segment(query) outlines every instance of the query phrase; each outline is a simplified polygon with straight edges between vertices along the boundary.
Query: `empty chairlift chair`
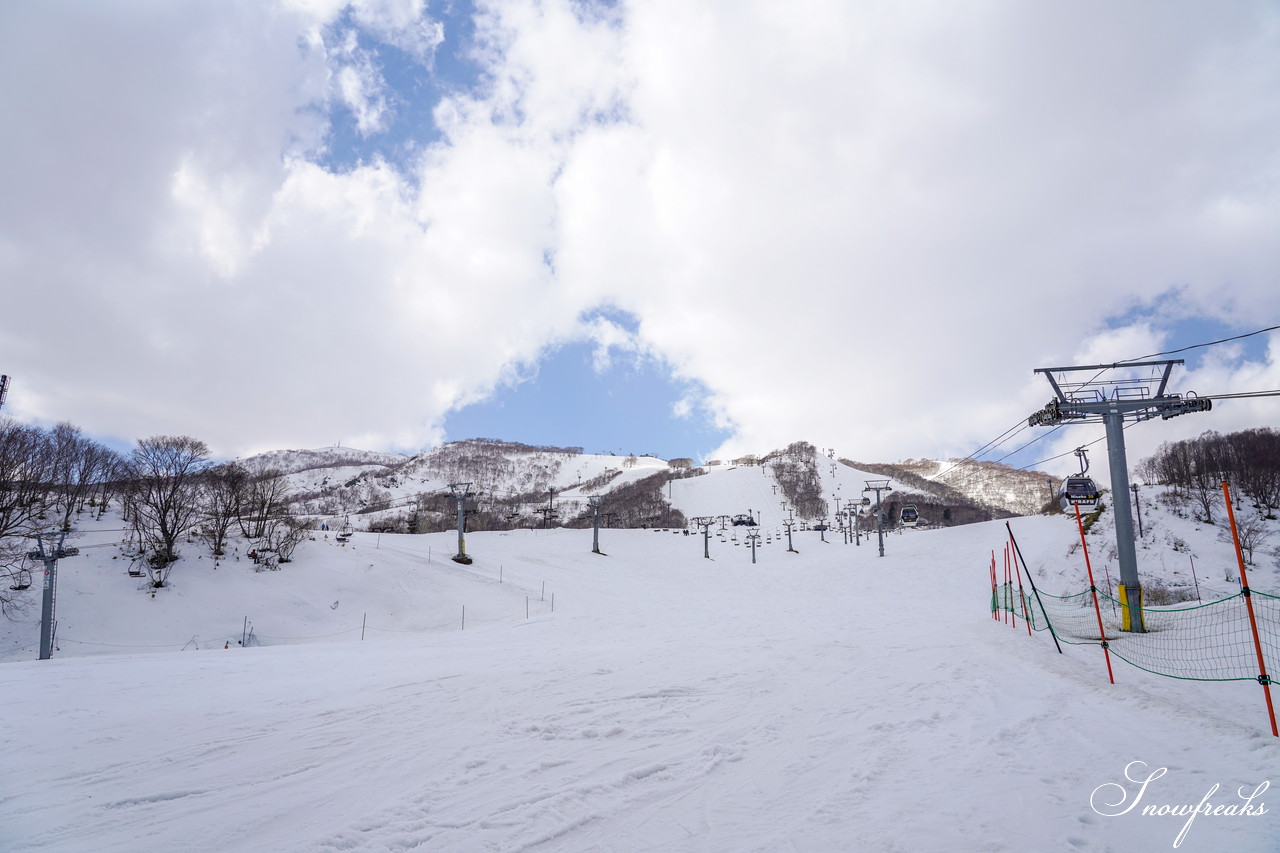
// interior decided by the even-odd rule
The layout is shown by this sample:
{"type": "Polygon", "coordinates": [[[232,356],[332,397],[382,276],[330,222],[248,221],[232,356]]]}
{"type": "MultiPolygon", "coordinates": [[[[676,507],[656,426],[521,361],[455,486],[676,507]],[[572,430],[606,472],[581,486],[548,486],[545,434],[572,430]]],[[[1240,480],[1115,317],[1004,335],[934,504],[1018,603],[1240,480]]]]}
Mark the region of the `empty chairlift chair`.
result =
{"type": "Polygon", "coordinates": [[[1089,477],[1080,475],[1066,478],[1063,482],[1058,494],[1058,499],[1060,506],[1064,512],[1072,512],[1073,505],[1094,507],[1098,502],[1100,495],[1099,490],[1095,482],[1089,477]]]}
{"type": "Polygon", "coordinates": [[[22,591],[30,588],[32,581],[32,571],[24,566],[13,575],[12,582],[10,589],[17,591],[22,591]]]}
{"type": "Polygon", "coordinates": [[[1097,485],[1087,474],[1089,466],[1086,449],[1082,447],[1076,449],[1075,454],[1080,461],[1081,465],[1080,473],[1068,477],[1063,481],[1058,493],[1059,505],[1064,512],[1071,513],[1073,506],[1095,506],[1100,500],[1100,491],[1097,485]]]}

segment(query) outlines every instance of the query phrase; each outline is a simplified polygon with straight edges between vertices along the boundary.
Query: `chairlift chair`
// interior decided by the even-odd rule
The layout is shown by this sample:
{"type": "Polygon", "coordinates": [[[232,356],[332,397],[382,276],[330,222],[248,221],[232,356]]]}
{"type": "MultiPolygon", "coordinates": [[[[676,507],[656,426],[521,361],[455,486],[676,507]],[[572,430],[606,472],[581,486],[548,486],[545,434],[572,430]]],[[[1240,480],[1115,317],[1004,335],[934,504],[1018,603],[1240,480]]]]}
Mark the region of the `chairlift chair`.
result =
{"type": "Polygon", "coordinates": [[[1072,506],[1094,506],[1098,503],[1100,496],[1100,491],[1093,479],[1085,476],[1073,476],[1065,479],[1058,493],[1059,504],[1064,512],[1070,512],[1072,506]]]}
{"type": "Polygon", "coordinates": [[[26,568],[20,568],[14,577],[14,581],[10,589],[16,591],[22,591],[30,588],[32,581],[32,574],[30,569],[26,568]]]}
{"type": "Polygon", "coordinates": [[[1075,454],[1081,462],[1081,469],[1079,474],[1065,478],[1058,492],[1058,501],[1061,508],[1064,512],[1070,512],[1072,506],[1093,506],[1098,503],[1100,496],[1100,491],[1093,479],[1087,476],[1089,465],[1086,448],[1080,447],[1075,450],[1075,454]]]}

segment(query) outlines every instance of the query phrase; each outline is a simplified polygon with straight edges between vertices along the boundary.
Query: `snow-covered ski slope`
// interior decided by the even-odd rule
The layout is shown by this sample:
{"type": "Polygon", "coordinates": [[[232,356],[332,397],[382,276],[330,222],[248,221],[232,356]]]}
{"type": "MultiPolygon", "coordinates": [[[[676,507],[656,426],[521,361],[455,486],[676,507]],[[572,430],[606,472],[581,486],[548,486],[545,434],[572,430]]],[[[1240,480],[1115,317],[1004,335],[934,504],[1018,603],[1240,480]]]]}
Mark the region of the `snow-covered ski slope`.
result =
{"type": "MultiPolygon", "coordinates": [[[[728,466],[723,468],[711,467],[704,476],[674,481],[670,487],[672,505],[689,517],[747,513],[751,511],[762,527],[777,529],[795,513],[782,510],[786,499],[767,466],[728,466]]],[[[839,464],[833,467],[824,459],[817,464],[818,477],[831,514],[836,511],[835,498],[840,497],[842,509],[848,500],[860,501],[867,496],[864,492],[866,480],[883,480],[883,478],[839,464]]],[[[916,494],[918,490],[897,486],[896,493],[916,494]]],[[[874,502],[874,492],[869,498],[874,502]]]]}
{"type": "MultiPolygon", "coordinates": [[[[645,456],[631,458],[597,454],[514,450],[499,443],[459,442],[390,466],[387,454],[369,454],[368,464],[358,464],[360,451],[344,450],[345,456],[329,456],[337,451],[331,447],[308,451],[282,451],[249,459],[252,468],[259,471],[275,466],[286,472],[293,492],[310,492],[334,488],[359,480],[386,491],[393,513],[411,505],[420,494],[449,491],[451,481],[468,482],[468,488],[482,500],[537,494],[541,503],[529,503],[526,512],[546,503],[548,488],[563,518],[586,512],[590,495],[603,495],[647,477],[673,471],[666,460],[645,456]],[[440,475],[441,458],[469,445],[494,455],[491,459],[475,461],[452,475],[440,475]],[[608,472],[615,475],[602,486],[588,485],[608,472]],[[326,467],[305,468],[316,461],[328,463],[326,467]],[[351,461],[350,465],[336,465],[337,461],[351,461]]],[[[730,465],[700,466],[701,476],[675,480],[663,494],[686,518],[751,513],[764,525],[778,525],[795,515],[780,508],[785,497],[769,465],[730,465]]],[[[815,468],[830,514],[850,500],[862,500],[867,480],[883,480],[883,476],[862,471],[817,455],[815,468]]],[[[895,482],[893,494],[919,494],[919,489],[895,482]]],[[[338,515],[358,513],[362,507],[353,503],[338,515]]],[[[381,512],[362,519],[366,522],[380,518],[381,512]]],[[[361,518],[351,517],[358,527],[361,518]]]]}
{"type": "MultiPolygon", "coordinates": [[[[1002,522],[891,536],[883,559],[872,545],[823,544],[812,531],[796,535],[797,555],[776,542],[757,553],[712,538],[712,560],[702,559],[702,538],[659,531],[600,531],[604,557],[590,553],[590,529],[469,534],[470,567],[449,562],[455,537],[357,534],[348,547],[317,538],[280,572],[254,573],[247,562],[183,559],[155,600],[86,536],[82,556],[60,562],[59,651],[50,662],[7,653],[0,674],[5,710],[0,727],[0,849],[10,851],[697,851],[1150,851],[1171,849],[1187,818],[1141,814],[1142,807],[1190,804],[1230,805],[1278,772],[1280,742],[1269,735],[1261,689],[1256,683],[1207,684],[1163,679],[1120,665],[1110,686],[1098,648],[1069,647],[1059,656],[1048,639],[988,618],[990,552],[1006,540],[1002,522]],[[1164,769],[1131,812],[1108,804],[1140,787],[1124,778],[1164,769]],[[245,616],[264,645],[238,648],[245,616]]],[[[1280,847],[1276,810],[1259,815],[1198,815],[1180,842],[1182,851],[1274,851],[1280,847]]],[[[1012,521],[1033,570],[1063,583],[1074,526],[1061,516],[1012,521]]],[[[9,650],[19,630],[33,643],[32,621],[5,627],[9,650]]]]}

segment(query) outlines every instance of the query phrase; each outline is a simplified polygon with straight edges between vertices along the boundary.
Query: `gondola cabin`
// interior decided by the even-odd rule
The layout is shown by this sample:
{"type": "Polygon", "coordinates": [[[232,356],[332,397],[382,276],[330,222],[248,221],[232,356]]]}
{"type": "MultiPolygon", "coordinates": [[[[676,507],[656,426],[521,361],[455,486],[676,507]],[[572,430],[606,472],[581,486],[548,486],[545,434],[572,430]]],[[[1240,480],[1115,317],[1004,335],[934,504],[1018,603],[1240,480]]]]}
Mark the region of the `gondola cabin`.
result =
{"type": "Polygon", "coordinates": [[[1097,504],[1100,496],[1099,490],[1095,482],[1089,477],[1076,476],[1065,478],[1058,494],[1058,498],[1060,506],[1064,512],[1071,512],[1072,505],[1085,506],[1093,506],[1097,504]]]}
{"type": "Polygon", "coordinates": [[[917,508],[913,505],[908,505],[903,507],[900,516],[901,524],[906,527],[914,527],[918,525],[920,517],[917,508]]]}

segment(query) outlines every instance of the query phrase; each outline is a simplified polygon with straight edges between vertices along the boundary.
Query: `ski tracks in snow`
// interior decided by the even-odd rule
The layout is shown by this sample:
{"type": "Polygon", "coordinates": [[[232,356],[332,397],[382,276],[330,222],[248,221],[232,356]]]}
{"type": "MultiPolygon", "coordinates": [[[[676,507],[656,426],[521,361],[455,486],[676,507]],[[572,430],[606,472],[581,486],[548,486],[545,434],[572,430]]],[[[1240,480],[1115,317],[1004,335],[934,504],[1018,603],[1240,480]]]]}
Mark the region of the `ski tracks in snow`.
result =
{"type": "Polygon", "coordinates": [[[660,684],[635,690],[635,673],[621,676],[609,669],[597,669],[585,675],[563,674],[533,696],[510,693],[496,694],[478,716],[498,721],[489,735],[456,747],[428,773],[418,790],[400,802],[373,813],[349,829],[315,840],[317,849],[374,851],[413,849],[521,851],[531,850],[610,849],[610,839],[592,829],[607,824],[613,836],[620,816],[651,814],[656,806],[663,814],[698,790],[708,778],[742,759],[747,726],[726,709],[745,704],[725,691],[722,676],[713,674],[700,684],[660,684]]]}

